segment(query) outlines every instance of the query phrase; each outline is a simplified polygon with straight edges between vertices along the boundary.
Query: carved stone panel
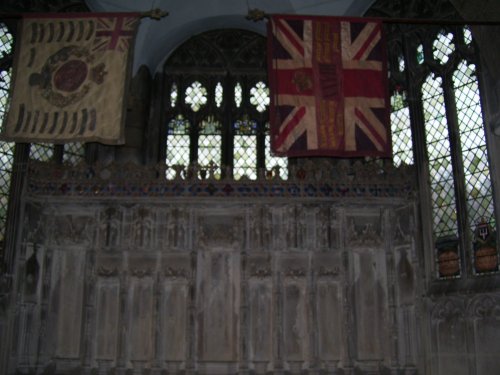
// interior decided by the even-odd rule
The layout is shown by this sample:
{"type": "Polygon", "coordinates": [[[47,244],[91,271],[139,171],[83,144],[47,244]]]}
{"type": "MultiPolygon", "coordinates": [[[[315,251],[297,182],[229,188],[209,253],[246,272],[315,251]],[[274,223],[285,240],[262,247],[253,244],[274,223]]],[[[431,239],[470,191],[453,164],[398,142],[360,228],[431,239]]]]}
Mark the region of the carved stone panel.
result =
{"type": "Polygon", "coordinates": [[[434,352],[436,359],[436,366],[438,374],[442,375],[447,374],[469,374],[467,354],[466,326],[464,318],[464,310],[463,301],[449,298],[441,300],[433,307],[432,314],[432,334],[435,347],[434,352]]]}
{"type": "Polygon", "coordinates": [[[283,308],[283,345],[284,359],[290,362],[303,361],[308,360],[310,346],[309,333],[311,328],[310,315],[310,304],[308,298],[308,288],[309,260],[307,254],[294,253],[288,254],[281,259],[280,264],[283,286],[283,300],[282,304],[283,308]]]}
{"type": "Polygon", "coordinates": [[[343,308],[343,284],[344,278],[340,256],[336,254],[328,254],[322,253],[316,255],[314,261],[315,287],[316,303],[315,303],[317,327],[318,356],[323,361],[341,360],[344,334],[343,318],[342,316],[343,308]]]}
{"type": "Polygon", "coordinates": [[[275,314],[273,292],[273,285],[271,257],[264,255],[253,256],[248,259],[249,269],[248,291],[249,317],[249,335],[250,359],[254,361],[271,361],[273,352],[273,330],[275,322],[274,318],[275,314]]]}
{"type": "Polygon", "coordinates": [[[71,251],[55,251],[53,254],[54,259],[53,280],[58,286],[52,291],[58,294],[53,296],[53,300],[57,305],[57,347],[56,352],[58,357],[65,358],[78,358],[80,354],[81,328],[81,323],[74,324],[82,321],[82,314],[83,292],[85,276],[85,252],[81,251],[71,251]]]}
{"type": "Polygon", "coordinates": [[[154,316],[154,302],[153,279],[147,275],[143,277],[132,277],[129,283],[128,304],[127,310],[129,315],[128,318],[128,328],[129,332],[127,341],[129,345],[129,357],[132,361],[137,360],[147,360],[153,357],[154,351],[154,328],[155,324],[153,320],[154,316]]]}
{"type": "Polygon", "coordinates": [[[113,361],[117,358],[118,350],[119,321],[120,313],[120,284],[118,278],[112,276],[112,274],[108,273],[109,277],[105,274],[98,278],[96,288],[96,294],[97,298],[95,318],[96,319],[95,340],[95,352],[96,359],[100,359],[113,361]]]}
{"type": "Polygon", "coordinates": [[[477,374],[492,375],[497,374],[500,367],[500,357],[498,354],[498,347],[500,335],[500,295],[485,295],[479,296],[472,300],[468,308],[469,316],[472,322],[474,335],[474,339],[475,365],[477,374]]]}
{"type": "Polygon", "coordinates": [[[361,360],[376,361],[384,358],[384,350],[388,340],[387,324],[388,310],[387,291],[385,258],[385,254],[380,250],[361,250],[352,253],[353,271],[354,295],[356,326],[357,359],[361,360]]]}
{"type": "Polygon", "coordinates": [[[182,361],[187,359],[187,349],[189,344],[188,325],[188,311],[190,303],[189,296],[190,275],[192,271],[190,268],[190,260],[188,256],[183,254],[168,254],[163,259],[160,277],[161,283],[159,297],[160,297],[159,320],[159,340],[161,349],[161,353],[160,357],[167,361],[182,361]]]}
{"type": "Polygon", "coordinates": [[[198,298],[197,303],[199,307],[197,320],[198,328],[198,352],[201,359],[208,362],[227,361],[235,361],[238,357],[238,350],[240,298],[240,290],[238,286],[240,281],[240,257],[239,253],[231,251],[212,250],[198,252],[197,285],[198,298]]]}

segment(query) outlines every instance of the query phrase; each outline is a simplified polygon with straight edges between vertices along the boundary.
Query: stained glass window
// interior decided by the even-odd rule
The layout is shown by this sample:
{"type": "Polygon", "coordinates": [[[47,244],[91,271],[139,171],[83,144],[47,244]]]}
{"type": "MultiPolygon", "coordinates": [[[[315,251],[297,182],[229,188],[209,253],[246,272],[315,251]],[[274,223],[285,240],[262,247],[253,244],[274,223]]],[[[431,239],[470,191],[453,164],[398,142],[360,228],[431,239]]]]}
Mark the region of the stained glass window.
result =
{"type": "MultiPolygon", "coordinates": [[[[240,30],[220,30],[201,34],[192,38],[178,48],[165,63],[165,70],[167,77],[165,91],[167,95],[164,111],[167,119],[177,119],[179,115],[190,124],[190,131],[182,134],[173,135],[171,130],[162,129],[166,144],[165,151],[160,151],[160,158],[165,157],[168,166],[175,162],[187,166],[197,164],[202,170],[200,177],[205,176],[209,165],[210,170],[214,170],[213,164],[217,165],[215,176],[220,177],[232,174],[235,179],[245,178],[256,179],[259,170],[270,169],[277,165],[281,165],[281,176],[286,176],[288,158],[275,158],[270,155],[268,136],[269,130],[267,126],[270,99],[268,86],[265,80],[267,62],[265,54],[266,48],[266,39],[257,34],[240,30]],[[236,33],[241,43],[236,44],[223,42],[227,40],[234,40],[236,33]]],[[[171,178],[176,174],[172,173],[166,177],[171,178]]]]}
{"type": "Polygon", "coordinates": [[[482,114],[480,92],[476,75],[476,67],[471,61],[473,54],[472,34],[467,26],[462,29],[458,27],[440,31],[433,35],[431,30],[419,29],[418,34],[425,42],[413,45],[405,54],[402,62],[399,58],[397,71],[412,69],[410,77],[418,78],[410,81],[400,81],[402,76],[392,77],[394,88],[402,83],[418,92],[417,96],[408,98],[408,90],[396,90],[391,98],[391,124],[395,165],[415,163],[415,155],[412,146],[416,147],[418,158],[427,174],[426,184],[428,188],[424,196],[428,196],[431,215],[429,228],[432,232],[433,246],[436,257],[436,276],[443,278],[460,278],[471,269],[474,275],[497,272],[498,266],[489,268],[487,272],[475,266],[474,251],[474,232],[478,223],[489,225],[495,232],[497,224],[495,218],[493,185],[490,175],[489,158],[485,133],[485,126],[482,114]],[[447,268],[441,263],[450,261],[454,264],[452,268],[447,268]],[[429,57],[423,50],[433,52],[429,57]],[[464,268],[464,262],[471,266],[464,268]],[[419,133],[416,138],[412,131],[419,133]],[[420,66],[426,62],[425,69],[420,66]]]}

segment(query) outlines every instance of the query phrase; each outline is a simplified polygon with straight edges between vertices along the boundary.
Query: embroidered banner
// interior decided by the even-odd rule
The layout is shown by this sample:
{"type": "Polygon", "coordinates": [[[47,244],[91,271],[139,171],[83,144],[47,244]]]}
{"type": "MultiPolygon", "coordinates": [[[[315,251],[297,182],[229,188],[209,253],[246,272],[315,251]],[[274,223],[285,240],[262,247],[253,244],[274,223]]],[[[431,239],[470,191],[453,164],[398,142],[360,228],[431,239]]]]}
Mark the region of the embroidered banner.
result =
{"type": "Polygon", "coordinates": [[[385,46],[381,30],[381,23],[375,20],[351,19],[331,17],[274,15],[268,25],[268,65],[271,96],[270,116],[272,152],[284,156],[338,156],[342,157],[371,156],[387,157],[391,155],[385,46]]]}
{"type": "Polygon", "coordinates": [[[129,62],[140,14],[120,13],[101,13],[97,14],[75,13],[69,15],[59,14],[24,16],[14,69],[13,91],[9,109],[4,126],[3,139],[18,142],[46,142],[55,143],[78,142],[99,142],[107,144],[124,144],[124,131],[125,91],[129,69],[129,62]]]}

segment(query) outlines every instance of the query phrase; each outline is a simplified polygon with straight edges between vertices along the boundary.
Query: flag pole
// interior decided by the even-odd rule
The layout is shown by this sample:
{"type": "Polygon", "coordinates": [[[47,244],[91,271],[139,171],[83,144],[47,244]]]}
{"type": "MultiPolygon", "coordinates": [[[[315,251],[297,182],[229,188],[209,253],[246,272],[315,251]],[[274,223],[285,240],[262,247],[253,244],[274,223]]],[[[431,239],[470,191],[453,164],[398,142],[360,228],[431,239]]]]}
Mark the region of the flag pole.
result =
{"type": "MultiPolygon", "coordinates": [[[[156,20],[160,20],[160,19],[168,16],[170,12],[162,10],[157,8],[145,12],[139,13],[140,18],[150,18],[156,20]]],[[[5,13],[0,13],[0,20],[5,19],[17,19],[22,18],[24,14],[31,14],[29,13],[7,13],[3,12],[5,13]]],[[[59,15],[69,14],[71,13],[59,12],[47,12],[50,14],[59,15]]],[[[73,14],[83,14],[94,13],[94,12],[76,12],[73,14]]],[[[96,13],[104,15],[107,13],[105,12],[95,12],[96,13]]],[[[139,14],[135,12],[134,12],[130,12],[130,13],[139,14]]],[[[118,12],[125,14],[127,12],[118,12]]],[[[109,12],[115,14],[117,12],[109,12]]]]}
{"type": "MultiPolygon", "coordinates": [[[[367,18],[380,20],[382,23],[405,24],[418,24],[441,25],[500,25],[500,21],[490,21],[468,20],[447,20],[425,19],[399,18],[375,17],[367,17],[367,18]]],[[[271,15],[260,9],[254,8],[256,9],[250,9],[247,14],[246,19],[256,22],[261,21],[265,19],[269,19],[271,15]]]]}

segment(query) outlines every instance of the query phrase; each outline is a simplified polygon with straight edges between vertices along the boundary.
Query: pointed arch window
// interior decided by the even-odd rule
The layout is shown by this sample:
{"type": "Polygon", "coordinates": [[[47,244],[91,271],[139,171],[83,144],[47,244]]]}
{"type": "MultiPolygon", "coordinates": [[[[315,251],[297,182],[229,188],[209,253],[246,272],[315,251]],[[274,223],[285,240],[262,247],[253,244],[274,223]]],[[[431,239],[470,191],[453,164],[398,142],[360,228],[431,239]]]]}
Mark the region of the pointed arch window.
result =
{"type": "MultiPolygon", "coordinates": [[[[256,180],[259,169],[271,169],[280,166],[280,176],[286,178],[287,159],[274,157],[269,150],[268,110],[270,101],[267,81],[266,40],[260,35],[241,30],[221,30],[201,34],[190,39],[175,52],[166,62],[164,67],[165,91],[169,96],[166,102],[170,104],[164,109],[166,129],[163,134],[164,148],[160,155],[165,161],[169,171],[174,164],[192,165],[196,164],[199,168],[212,170],[217,179],[229,173],[236,179],[247,178],[256,180]],[[171,131],[172,121],[181,118],[190,124],[189,129],[185,128],[181,135],[171,131]]],[[[175,172],[167,171],[167,178],[174,178],[175,172]]]]}
{"type": "MultiPolygon", "coordinates": [[[[428,27],[401,33],[391,41],[392,45],[389,49],[389,58],[393,63],[389,73],[393,89],[391,123],[395,164],[416,164],[426,175],[420,175],[423,200],[428,199],[430,210],[423,212],[424,228],[427,214],[429,224],[428,228],[432,233],[431,245],[435,252],[434,272],[438,278],[458,278],[495,273],[499,271],[498,261],[479,266],[476,228],[481,225],[489,227],[494,238],[497,226],[493,188],[490,173],[489,160],[478,79],[476,75],[475,55],[472,35],[468,27],[453,27],[442,29],[428,27]]],[[[490,254],[490,259],[498,259],[498,243],[495,248],[496,254],[490,254]]]]}

